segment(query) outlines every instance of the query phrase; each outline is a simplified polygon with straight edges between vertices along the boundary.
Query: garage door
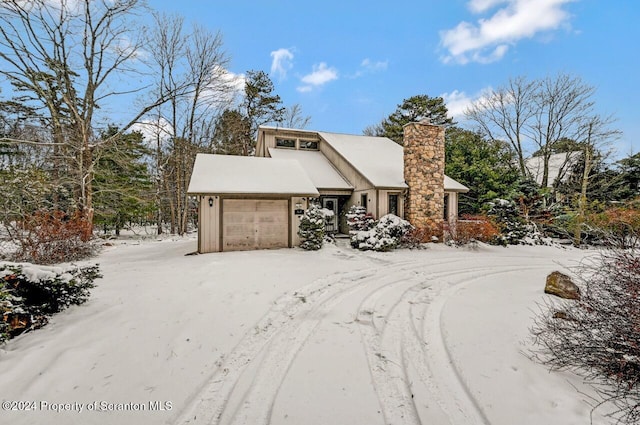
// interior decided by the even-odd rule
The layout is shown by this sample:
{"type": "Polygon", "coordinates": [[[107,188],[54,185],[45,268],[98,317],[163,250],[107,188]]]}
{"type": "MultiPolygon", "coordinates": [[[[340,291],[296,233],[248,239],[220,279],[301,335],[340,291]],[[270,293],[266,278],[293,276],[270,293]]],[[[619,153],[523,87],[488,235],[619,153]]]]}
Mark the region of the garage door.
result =
{"type": "Polygon", "coordinates": [[[288,200],[256,200],[224,199],[222,204],[223,210],[223,217],[222,224],[223,228],[222,251],[262,249],[289,247],[288,223],[288,200]]]}

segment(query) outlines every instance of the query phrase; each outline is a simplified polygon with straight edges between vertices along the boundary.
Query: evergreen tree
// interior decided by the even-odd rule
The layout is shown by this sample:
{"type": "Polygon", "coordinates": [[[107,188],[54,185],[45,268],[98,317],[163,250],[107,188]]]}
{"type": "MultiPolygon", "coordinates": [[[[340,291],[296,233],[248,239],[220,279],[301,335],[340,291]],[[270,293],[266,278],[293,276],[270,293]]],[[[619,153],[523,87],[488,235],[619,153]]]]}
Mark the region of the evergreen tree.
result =
{"type": "Polygon", "coordinates": [[[621,200],[626,200],[633,199],[640,196],[640,153],[637,153],[621,160],[617,163],[620,165],[620,171],[619,198],[621,200]]]}
{"type": "Polygon", "coordinates": [[[309,208],[301,218],[298,234],[303,240],[300,246],[306,250],[319,250],[322,246],[325,233],[325,217],[320,207],[315,204],[311,204],[309,208]]]}
{"type": "Polygon", "coordinates": [[[386,137],[394,141],[399,144],[403,144],[403,126],[409,123],[429,119],[432,124],[447,126],[447,127],[455,124],[452,118],[449,117],[447,108],[442,97],[437,97],[433,98],[427,95],[417,95],[403,100],[397,107],[393,113],[376,125],[368,127],[364,132],[365,135],[386,137]]]}
{"type": "Polygon", "coordinates": [[[249,70],[247,74],[245,85],[245,93],[244,98],[240,106],[240,111],[247,123],[243,128],[243,134],[242,155],[252,155],[255,147],[255,139],[259,126],[265,124],[275,122],[281,122],[284,118],[286,108],[282,107],[282,102],[280,96],[273,93],[274,89],[273,83],[267,74],[263,71],[259,71],[249,70]]]}
{"type": "MultiPolygon", "coordinates": [[[[95,168],[94,194],[95,220],[96,225],[101,226],[105,232],[110,229],[114,230],[117,236],[126,224],[132,221],[146,221],[153,212],[153,203],[151,190],[152,180],[144,159],[149,153],[148,148],[144,145],[142,134],[135,132],[121,135],[99,152],[95,168]]],[[[111,126],[102,137],[110,137],[119,130],[111,126]]]]}
{"type": "Polygon", "coordinates": [[[238,110],[232,109],[227,109],[220,116],[216,123],[214,131],[214,151],[219,154],[234,155],[244,155],[245,137],[244,135],[250,132],[248,119],[241,114],[238,110]]]}
{"type": "Polygon", "coordinates": [[[446,159],[445,174],[469,187],[470,191],[465,194],[461,194],[459,201],[459,214],[478,214],[487,202],[497,198],[509,198],[518,185],[519,173],[515,165],[515,157],[512,151],[506,143],[495,140],[487,140],[477,133],[456,127],[452,127],[445,132],[445,155],[446,159]]]}

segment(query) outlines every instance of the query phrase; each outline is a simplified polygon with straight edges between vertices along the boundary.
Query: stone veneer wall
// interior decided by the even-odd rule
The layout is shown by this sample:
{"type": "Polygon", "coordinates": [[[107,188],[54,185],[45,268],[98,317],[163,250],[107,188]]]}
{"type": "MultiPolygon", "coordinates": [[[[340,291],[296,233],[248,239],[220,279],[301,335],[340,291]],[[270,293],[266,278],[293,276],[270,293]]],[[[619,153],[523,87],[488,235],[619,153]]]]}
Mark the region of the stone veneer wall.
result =
{"type": "Polygon", "coordinates": [[[404,128],[403,142],[404,146],[404,177],[408,187],[405,203],[405,217],[412,225],[430,235],[442,238],[444,207],[444,178],[445,158],[444,137],[445,131],[444,127],[431,124],[425,121],[406,124],[404,128]]]}

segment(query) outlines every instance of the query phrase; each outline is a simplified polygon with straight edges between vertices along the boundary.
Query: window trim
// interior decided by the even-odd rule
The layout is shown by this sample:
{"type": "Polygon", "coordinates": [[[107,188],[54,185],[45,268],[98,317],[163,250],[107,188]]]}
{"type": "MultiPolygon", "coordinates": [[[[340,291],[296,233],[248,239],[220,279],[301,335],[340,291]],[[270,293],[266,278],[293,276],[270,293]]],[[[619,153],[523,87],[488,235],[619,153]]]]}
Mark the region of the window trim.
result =
{"type": "Polygon", "coordinates": [[[393,214],[397,216],[401,215],[400,214],[400,194],[397,192],[389,192],[391,193],[387,193],[387,214],[393,214]],[[395,197],[395,212],[391,212],[391,201],[392,197],[395,197]]]}
{"type": "Polygon", "coordinates": [[[281,149],[297,149],[297,139],[293,138],[276,138],[275,141],[275,147],[281,149]],[[284,142],[293,142],[293,146],[282,146],[277,143],[281,141],[284,142]]]}
{"type": "Polygon", "coordinates": [[[316,140],[302,139],[298,139],[298,146],[299,150],[304,150],[315,151],[319,150],[319,142],[316,140]],[[311,148],[305,146],[303,145],[307,143],[311,143],[315,144],[315,147],[311,148]]]}

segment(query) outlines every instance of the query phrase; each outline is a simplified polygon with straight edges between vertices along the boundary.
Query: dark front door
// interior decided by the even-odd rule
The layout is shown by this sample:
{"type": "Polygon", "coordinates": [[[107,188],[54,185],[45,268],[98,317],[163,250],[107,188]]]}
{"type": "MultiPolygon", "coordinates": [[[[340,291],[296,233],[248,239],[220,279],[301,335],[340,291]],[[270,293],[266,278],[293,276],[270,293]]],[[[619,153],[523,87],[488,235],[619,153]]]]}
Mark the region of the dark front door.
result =
{"type": "Polygon", "coordinates": [[[334,213],[332,217],[326,217],[325,222],[326,220],[326,232],[336,232],[338,229],[338,198],[330,197],[326,197],[322,199],[322,207],[334,213]]]}

